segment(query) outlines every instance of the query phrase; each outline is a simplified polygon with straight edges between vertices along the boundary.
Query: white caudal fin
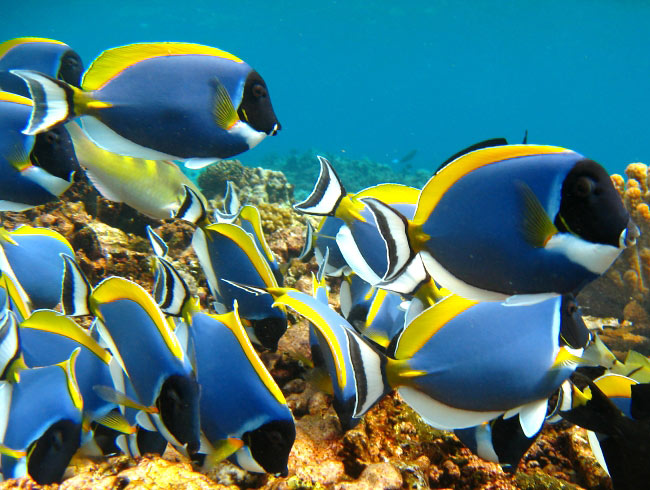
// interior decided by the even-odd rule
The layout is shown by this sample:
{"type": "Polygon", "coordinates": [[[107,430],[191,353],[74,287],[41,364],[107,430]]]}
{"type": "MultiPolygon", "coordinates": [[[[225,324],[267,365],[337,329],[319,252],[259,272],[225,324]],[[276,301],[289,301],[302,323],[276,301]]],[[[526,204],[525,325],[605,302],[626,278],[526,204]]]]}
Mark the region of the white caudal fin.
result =
{"type": "Polygon", "coordinates": [[[206,209],[203,201],[197,193],[187,185],[183,185],[185,191],[185,195],[182,203],[175,215],[174,218],[181,219],[195,224],[205,219],[206,215],[206,209]]]}
{"type": "Polygon", "coordinates": [[[321,166],[319,178],[313,190],[306,200],[293,205],[295,210],[302,213],[321,216],[334,215],[336,208],[346,193],[345,189],[330,162],[325,157],[317,156],[321,166]]]}
{"type": "Polygon", "coordinates": [[[233,184],[231,181],[226,181],[226,191],[223,204],[223,212],[215,208],[213,215],[215,222],[220,223],[234,223],[238,218],[242,210],[242,205],[238,197],[233,184]]]}
{"type": "Polygon", "coordinates": [[[73,101],[74,89],[64,82],[32,70],[11,70],[11,73],[23,79],[28,86],[34,104],[31,116],[27,126],[23,131],[24,134],[33,135],[45,131],[74,117],[73,101]]]}
{"type": "Polygon", "coordinates": [[[64,261],[64,274],[63,278],[61,302],[63,313],[67,316],[82,316],[90,314],[88,299],[92,291],[92,288],[87,278],[74,259],[68,255],[64,254],[60,254],[64,261]]]}
{"type": "Polygon", "coordinates": [[[155,283],[153,290],[153,296],[156,302],[163,312],[172,316],[180,316],[184,306],[191,296],[189,289],[185,281],[171,263],[158,255],[156,259],[155,283]]]}
{"type": "Polygon", "coordinates": [[[372,198],[363,198],[362,200],[368,207],[374,216],[377,227],[385,243],[387,254],[387,261],[388,265],[387,270],[383,278],[384,283],[394,281],[397,276],[402,273],[405,268],[415,255],[411,247],[408,232],[408,220],[400,213],[391,207],[376,199],[372,198]]]}
{"type": "Polygon", "coordinates": [[[165,257],[168,252],[168,247],[165,241],[157,234],[153,230],[148,224],[146,227],[146,232],[151,246],[156,257],[165,257]]]}
{"type": "Polygon", "coordinates": [[[313,227],[309,221],[307,221],[307,227],[305,237],[305,241],[302,249],[298,258],[300,260],[306,260],[310,259],[313,252],[314,242],[314,231],[313,227]]]}

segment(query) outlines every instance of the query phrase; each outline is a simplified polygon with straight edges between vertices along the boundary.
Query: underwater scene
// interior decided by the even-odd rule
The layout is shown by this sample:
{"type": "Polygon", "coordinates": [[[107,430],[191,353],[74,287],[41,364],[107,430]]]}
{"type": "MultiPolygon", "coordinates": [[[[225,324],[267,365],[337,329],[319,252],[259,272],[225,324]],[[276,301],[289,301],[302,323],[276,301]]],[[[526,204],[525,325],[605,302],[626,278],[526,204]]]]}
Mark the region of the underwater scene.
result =
{"type": "Polygon", "coordinates": [[[350,490],[416,488],[493,489],[650,489],[650,183],[646,115],[650,110],[646,33],[650,7],[637,1],[451,2],[446,0],[393,2],[172,2],[54,3],[31,0],[6,8],[0,39],[0,465],[0,488],[230,488],[350,490]]]}

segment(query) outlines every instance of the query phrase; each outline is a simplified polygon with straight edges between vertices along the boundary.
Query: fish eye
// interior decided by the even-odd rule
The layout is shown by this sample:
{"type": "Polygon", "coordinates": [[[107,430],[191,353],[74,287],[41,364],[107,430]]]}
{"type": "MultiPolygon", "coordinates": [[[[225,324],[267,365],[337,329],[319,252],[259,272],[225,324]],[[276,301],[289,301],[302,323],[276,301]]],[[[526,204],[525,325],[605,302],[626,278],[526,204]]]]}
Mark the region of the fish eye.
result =
{"type": "Polygon", "coordinates": [[[578,178],[574,186],[574,191],[577,196],[583,198],[587,197],[593,193],[597,184],[590,178],[586,176],[582,176],[578,178]]]}
{"type": "Polygon", "coordinates": [[[252,93],[255,97],[260,98],[264,97],[267,95],[267,91],[265,87],[260,84],[254,84],[252,88],[252,93]]]}
{"type": "Polygon", "coordinates": [[[46,141],[51,144],[56,143],[59,141],[59,135],[53,132],[48,132],[46,136],[46,141]]]}
{"type": "Polygon", "coordinates": [[[569,315],[573,315],[578,312],[578,307],[576,303],[574,302],[570,302],[567,306],[567,311],[569,315]]]}

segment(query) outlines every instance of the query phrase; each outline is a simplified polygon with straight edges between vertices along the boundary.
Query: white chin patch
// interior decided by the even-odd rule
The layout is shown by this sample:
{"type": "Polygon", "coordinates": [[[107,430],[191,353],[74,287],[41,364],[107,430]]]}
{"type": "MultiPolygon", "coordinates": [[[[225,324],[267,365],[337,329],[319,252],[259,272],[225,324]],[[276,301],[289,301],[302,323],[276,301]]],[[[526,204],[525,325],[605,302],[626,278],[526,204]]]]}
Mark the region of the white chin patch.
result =
{"type": "Polygon", "coordinates": [[[253,129],[250,125],[239,120],[228,132],[234,136],[240,137],[244,139],[250,149],[254,147],[260,143],[267,135],[266,133],[257,131],[253,129]]]}
{"type": "Polygon", "coordinates": [[[593,273],[599,275],[605,272],[619,255],[623,249],[609,245],[599,244],[589,242],[568,233],[556,233],[548,242],[545,247],[546,250],[553,251],[563,254],[571,261],[583,267],[593,273]]]}

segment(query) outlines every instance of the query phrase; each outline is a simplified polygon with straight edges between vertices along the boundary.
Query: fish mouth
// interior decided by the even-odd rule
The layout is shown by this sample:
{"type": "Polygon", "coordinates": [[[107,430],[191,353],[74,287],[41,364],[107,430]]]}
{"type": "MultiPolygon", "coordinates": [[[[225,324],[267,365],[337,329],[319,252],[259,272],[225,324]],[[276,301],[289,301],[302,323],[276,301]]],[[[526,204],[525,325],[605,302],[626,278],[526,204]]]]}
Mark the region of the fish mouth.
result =
{"type": "Polygon", "coordinates": [[[624,248],[635,245],[637,241],[637,239],[641,234],[639,229],[631,219],[628,222],[627,227],[621,233],[619,240],[619,247],[624,248]]]}

